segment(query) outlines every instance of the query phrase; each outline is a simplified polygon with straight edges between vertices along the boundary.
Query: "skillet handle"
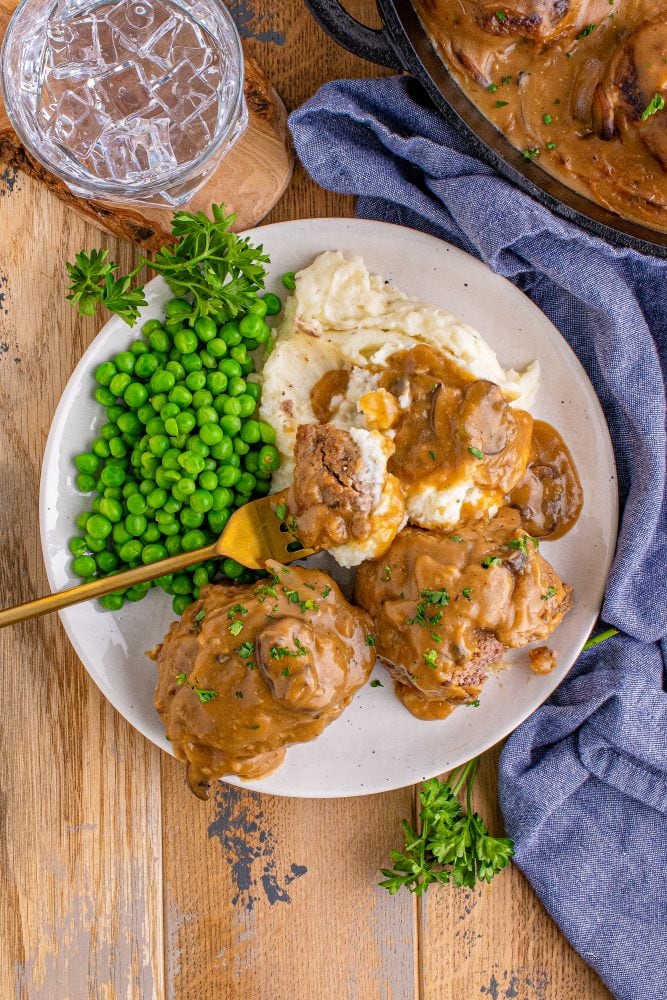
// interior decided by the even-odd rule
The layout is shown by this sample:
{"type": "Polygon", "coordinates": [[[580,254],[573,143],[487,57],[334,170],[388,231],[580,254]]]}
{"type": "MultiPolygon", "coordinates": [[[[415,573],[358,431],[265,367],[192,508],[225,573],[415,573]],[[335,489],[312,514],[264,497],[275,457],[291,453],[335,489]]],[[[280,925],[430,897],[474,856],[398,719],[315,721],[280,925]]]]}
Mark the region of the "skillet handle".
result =
{"type": "Polygon", "coordinates": [[[368,60],[395,70],[405,70],[393,47],[386,28],[374,29],[364,25],[349,14],[338,0],[306,0],[306,5],[317,22],[336,42],[354,54],[368,60]]]}

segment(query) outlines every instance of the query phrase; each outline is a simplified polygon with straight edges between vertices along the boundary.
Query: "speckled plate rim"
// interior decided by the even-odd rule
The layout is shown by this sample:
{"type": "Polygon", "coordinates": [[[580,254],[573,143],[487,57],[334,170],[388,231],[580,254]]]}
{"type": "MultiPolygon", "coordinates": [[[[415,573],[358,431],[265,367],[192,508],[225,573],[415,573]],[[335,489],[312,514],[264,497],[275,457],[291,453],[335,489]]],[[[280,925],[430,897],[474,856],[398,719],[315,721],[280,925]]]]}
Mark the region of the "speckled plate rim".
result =
{"type": "MultiPolygon", "coordinates": [[[[579,361],[553,325],[524,294],[479,261],[447,243],[417,231],[366,220],[328,218],[279,223],[250,230],[246,235],[264,244],[272,258],[266,290],[281,292],[280,274],[303,267],[318,252],[331,248],[362,255],[370,270],[379,272],[413,295],[448,309],[477,328],[496,350],[503,365],[519,367],[538,356],[543,368],[543,387],[533,413],[556,424],[572,449],[584,484],[585,506],[576,528],[562,540],[545,544],[545,555],[575,588],[575,607],[549,642],[558,652],[559,665],[550,675],[539,677],[528,670],[525,650],[510,653],[507,669],[490,676],[477,708],[461,708],[441,722],[420,722],[407,713],[394,696],[386,672],[377,665],[373,674],[385,687],[363,687],[344,714],[315,741],[291,748],[281,769],[261,780],[250,783],[227,777],[229,784],[271,794],[312,798],[364,795],[407,786],[455,767],[503,739],[543,703],[569,671],[597,618],[615,545],[618,513],[617,485],[612,446],[599,401],[579,361]]],[[[131,724],[162,749],[172,752],[152,703],[154,666],[142,653],[160,639],[173,617],[168,596],[153,590],[147,599],[112,614],[89,603],[59,613],[68,636],[82,663],[105,696],[131,724]]],[[[71,459],[93,436],[98,406],[91,397],[92,373],[100,361],[125,347],[140,333],[113,316],[91,343],[70,378],[54,415],[45,450],[40,488],[40,531],[48,579],[53,591],[73,584],[66,545],[85,500],[74,490],[71,459]]],[[[159,277],[148,284],[143,320],[159,315],[169,291],[159,277]]]]}

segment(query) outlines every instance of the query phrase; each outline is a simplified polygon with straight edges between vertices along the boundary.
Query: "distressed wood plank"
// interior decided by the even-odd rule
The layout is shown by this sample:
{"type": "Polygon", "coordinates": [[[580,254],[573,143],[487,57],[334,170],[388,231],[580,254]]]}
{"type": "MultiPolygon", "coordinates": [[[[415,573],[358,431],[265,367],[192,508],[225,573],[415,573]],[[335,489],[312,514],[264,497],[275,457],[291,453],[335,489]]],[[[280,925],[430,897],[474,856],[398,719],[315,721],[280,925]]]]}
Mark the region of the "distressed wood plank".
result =
{"type": "MultiPolygon", "coordinates": [[[[426,1000],[466,1000],[478,997],[494,1000],[612,1000],[611,995],[596,975],[572,948],[542,906],[538,898],[520,871],[513,866],[496,877],[491,884],[472,890],[449,887],[430,889],[420,906],[420,967],[421,997],[426,1000]]],[[[484,755],[474,790],[474,807],[485,819],[491,831],[496,834],[504,829],[497,791],[497,767],[500,751],[498,747],[484,755]]]]}
{"type": "MultiPolygon", "coordinates": [[[[133,731],[102,697],[77,660],[57,617],[51,616],[0,632],[0,655],[3,668],[3,720],[0,741],[0,996],[28,1000],[110,1000],[160,996],[163,990],[160,791],[159,752],[133,731]]],[[[4,238],[0,258],[0,453],[0,592],[4,604],[14,603],[47,590],[38,532],[38,489],[42,455],[53,411],[72,368],[100,325],[98,320],[78,321],[64,301],[63,261],[81,246],[98,241],[100,233],[77,218],[41,186],[6,170],[0,183],[0,224],[4,238]]],[[[125,264],[129,261],[128,249],[107,241],[125,264]]]]}

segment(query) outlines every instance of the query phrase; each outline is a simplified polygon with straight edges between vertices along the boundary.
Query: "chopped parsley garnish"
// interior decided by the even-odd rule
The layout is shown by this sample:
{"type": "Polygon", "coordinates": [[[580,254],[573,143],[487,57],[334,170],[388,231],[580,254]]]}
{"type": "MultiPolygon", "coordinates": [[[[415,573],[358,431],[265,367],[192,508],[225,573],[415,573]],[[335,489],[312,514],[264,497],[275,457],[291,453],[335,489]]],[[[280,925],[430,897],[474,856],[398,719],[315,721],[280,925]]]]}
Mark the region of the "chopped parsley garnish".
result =
{"type": "Polygon", "coordinates": [[[474,457],[479,460],[483,460],[484,456],[482,451],[475,447],[468,447],[468,451],[474,457]]]}
{"type": "Polygon", "coordinates": [[[665,100],[660,94],[656,93],[643,112],[641,116],[642,121],[646,121],[651,116],[664,109],[665,107],[665,100]]]}
{"type": "Polygon", "coordinates": [[[450,599],[448,592],[443,589],[441,590],[422,590],[420,594],[426,601],[429,604],[444,607],[448,606],[450,599]]]}
{"type": "Polygon", "coordinates": [[[501,81],[502,85],[506,85],[505,86],[510,84],[513,78],[511,75],[506,76],[502,77],[501,81]]]}
{"type": "Polygon", "coordinates": [[[522,537],[516,538],[510,540],[506,543],[508,547],[514,549],[519,550],[526,554],[527,554],[527,537],[523,536],[522,537]]]}
{"type": "Polygon", "coordinates": [[[326,584],[321,593],[322,598],[325,599],[328,597],[331,592],[332,588],[328,585],[327,586],[326,584]]]}
{"type": "Polygon", "coordinates": [[[406,619],[405,625],[417,625],[421,627],[429,627],[437,624],[442,619],[442,612],[437,612],[431,616],[427,615],[425,604],[422,602],[418,602],[416,613],[414,617],[406,619]]]}
{"type": "Polygon", "coordinates": [[[194,619],[192,631],[198,634],[201,630],[201,623],[205,617],[206,613],[205,609],[201,609],[195,616],[194,619]]]}
{"type": "Polygon", "coordinates": [[[241,658],[246,659],[252,656],[254,652],[255,648],[254,642],[246,640],[238,649],[238,653],[241,658]]]}
{"type": "Polygon", "coordinates": [[[301,603],[300,594],[295,590],[289,590],[283,586],[282,590],[285,595],[291,603],[301,603]]]}
{"type": "Polygon", "coordinates": [[[370,634],[366,636],[365,641],[366,645],[370,647],[374,647],[376,644],[376,638],[374,635],[370,634]]]}
{"type": "Polygon", "coordinates": [[[236,620],[231,622],[228,628],[231,635],[236,636],[243,630],[243,624],[241,620],[236,620]]]}
{"type": "Polygon", "coordinates": [[[208,689],[199,689],[195,687],[193,689],[197,695],[201,703],[205,704],[213,700],[218,696],[218,692],[214,690],[208,689]]]}
{"type": "Polygon", "coordinates": [[[476,700],[465,704],[469,707],[479,707],[480,703],[479,699],[476,700]]]}
{"type": "Polygon", "coordinates": [[[313,591],[317,590],[316,589],[315,585],[309,582],[304,582],[304,586],[309,589],[313,591]]]}
{"type": "Polygon", "coordinates": [[[541,600],[545,601],[549,600],[557,594],[557,588],[554,586],[549,586],[544,594],[541,595],[541,600]]]}
{"type": "Polygon", "coordinates": [[[313,599],[307,599],[299,602],[300,608],[303,613],[310,611],[317,611],[319,608],[319,603],[313,599]]]}
{"type": "Polygon", "coordinates": [[[254,725],[246,727],[249,730],[257,730],[260,728],[259,724],[255,724],[257,725],[254,725]]]}
{"type": "Polygon", "coordinates": [[[227,616],[230,620],[237,615],[245,616],[248,612],[248,609],[238,603],[237,603],[227,612],[227,616]]]}
{"type": "Polygon", "coordinates": [[[370,687],[374,688],[383,687],[383,686],[382,682],[378,679],[372,679],[370,683],[370,687]]]}
{"type": "Polygon", "coordinates": [[[557,144],[554,142],[548,142],[546,148],[549,150],[553,150],[557,148],[557,144]]]}
{"type": "Polygon", "coordinates": [[[463,541],[462,537],[458,535],[453,535],[449,536],[449,540],[451,540],[459,543],[463,541]]]}
{"type": "Polygon", "coordinates": [[[243,696],[243,692],[239,690],[235,691],[235,697],[241,699],[245,696],[243,696]]]}
{"type": "Polygon", "coordinates": [[[597,25],[595,24],[589,24],[576,36],[577,40],[583,39],[593,33],[596,29],[597,25]]]}
{"type": "Polygon", "coordinates": [[[486,88],[488,92],[494,93],[498,90],[498,86],[496,84],[492,83],[491,83],[486,88]]]}
{"type": "Polygon", "coordinates": [[[505,101],[499,100],[495,102],[495,107],[499,109],[508,106],[509,102],[505,101]]]}
{"type": "Polygon", "coordinates": [[[429,449],[428,454],[432,461],[436,461],[437,460],[437,456],[435,451],[429,449]]]}
{"type": "Polygon", "coordinates": [[[293,514],[287,523],[288,530],[291,532],[296,532],[298,528],[298,523],[295,516],[293,514]]]}
{"type": "Polygon", "coordinates": [[[487,556],[482,562],[482,568],[488,568],[494,565],[500,564],[502,561],[499,557],[495,556],[487,556]]]}
{"type": "Polygon", "coordinates": [[[276,598],[277,596],[277,592],[275,586],[267,585],[257,589],[255,592],[255,595],[260,603],[264,603],[266,599],[270,596],[276,598]]]}
{"type": "Polygon", "coordinates": [[[496,19],[501,22],[505,22],[507,18],[505,13],[501,11],[497,11],[495,14],[496,19]]]}
{"type": "Polygon", "coordinates": [[[472,601],[472,589],[468,587],[469,588],[466,588],[462,589],[461,593],[464,598],[468,601],[472,601]]]}
{"type": "Polygon", "coordinates": [[[530,160],[534,159],[538,157],[540,153],[539,147],[533,147],[522,150],[522,154],[525,159],[530,160]]]}
{"type": "Polygon", "coordinates": [[[287,515],[287,505],[283,503],[278,505],[274,509],[275,516],[282,522],[284,521],[287,515]]]}
{"type": "Polygon", "coordinates": [[[280,672],[281,676],[286,677],[290,675],[290,668],[288,667],[284,667],[280,672]]]}
{"type": "Polygon", "coordinates": [[[387,564],[384,568],[383,574],[381,578],[382,582],[387,582],[391,579],[392,575],[392,571],[391,566],[387,564]]]}
{"type": "Polygon", "coordinates": [[[177,684],[181,686],[184,684],[187,679],[187,674],[185,673],[179,673],[176,677],[177,684]]]}
{"type": "Polygon", "coordinates": [[[309,651],[300,641],[297,637],[295,641],[296,650],[292,650],[283,646],[274,646],[270,648],[269,652],[270,658],[278,660],[287,657],[300,657],[306,655],[309,651]]]}
{"type": "Polygon", "coordinates": [[[561,103],[560,99],[555,99],[554,101],[554,105],[560,105],[561,103]]]}
{"type": "Polygon", "coordinates": [[[436,650],[431,649],[423,654],[423,658],[427,666],[431,669],[437,669],[437,655],[438,655],[436,650]]]}
{"type": "Polygon", "coordinates": [[[549,114],[548,113],[543,115],[543,121],[545,125],[551,125],[553,121],[553,117],[549,114]]]}

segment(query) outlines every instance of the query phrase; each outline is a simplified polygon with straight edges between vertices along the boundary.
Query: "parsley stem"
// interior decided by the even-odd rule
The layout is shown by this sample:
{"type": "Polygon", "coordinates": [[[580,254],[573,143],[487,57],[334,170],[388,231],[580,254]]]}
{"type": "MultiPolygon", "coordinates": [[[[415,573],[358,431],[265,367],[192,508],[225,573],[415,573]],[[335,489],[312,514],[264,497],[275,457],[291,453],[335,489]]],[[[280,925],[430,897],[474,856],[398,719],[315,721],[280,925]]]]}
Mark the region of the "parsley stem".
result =
{"type": "Polygon", "coordinates": [[[612,627],[589,639],[582,648],[582,651],[586,651],[614,636],[615,635],[619,634],[619,630],[612,627]]]}

